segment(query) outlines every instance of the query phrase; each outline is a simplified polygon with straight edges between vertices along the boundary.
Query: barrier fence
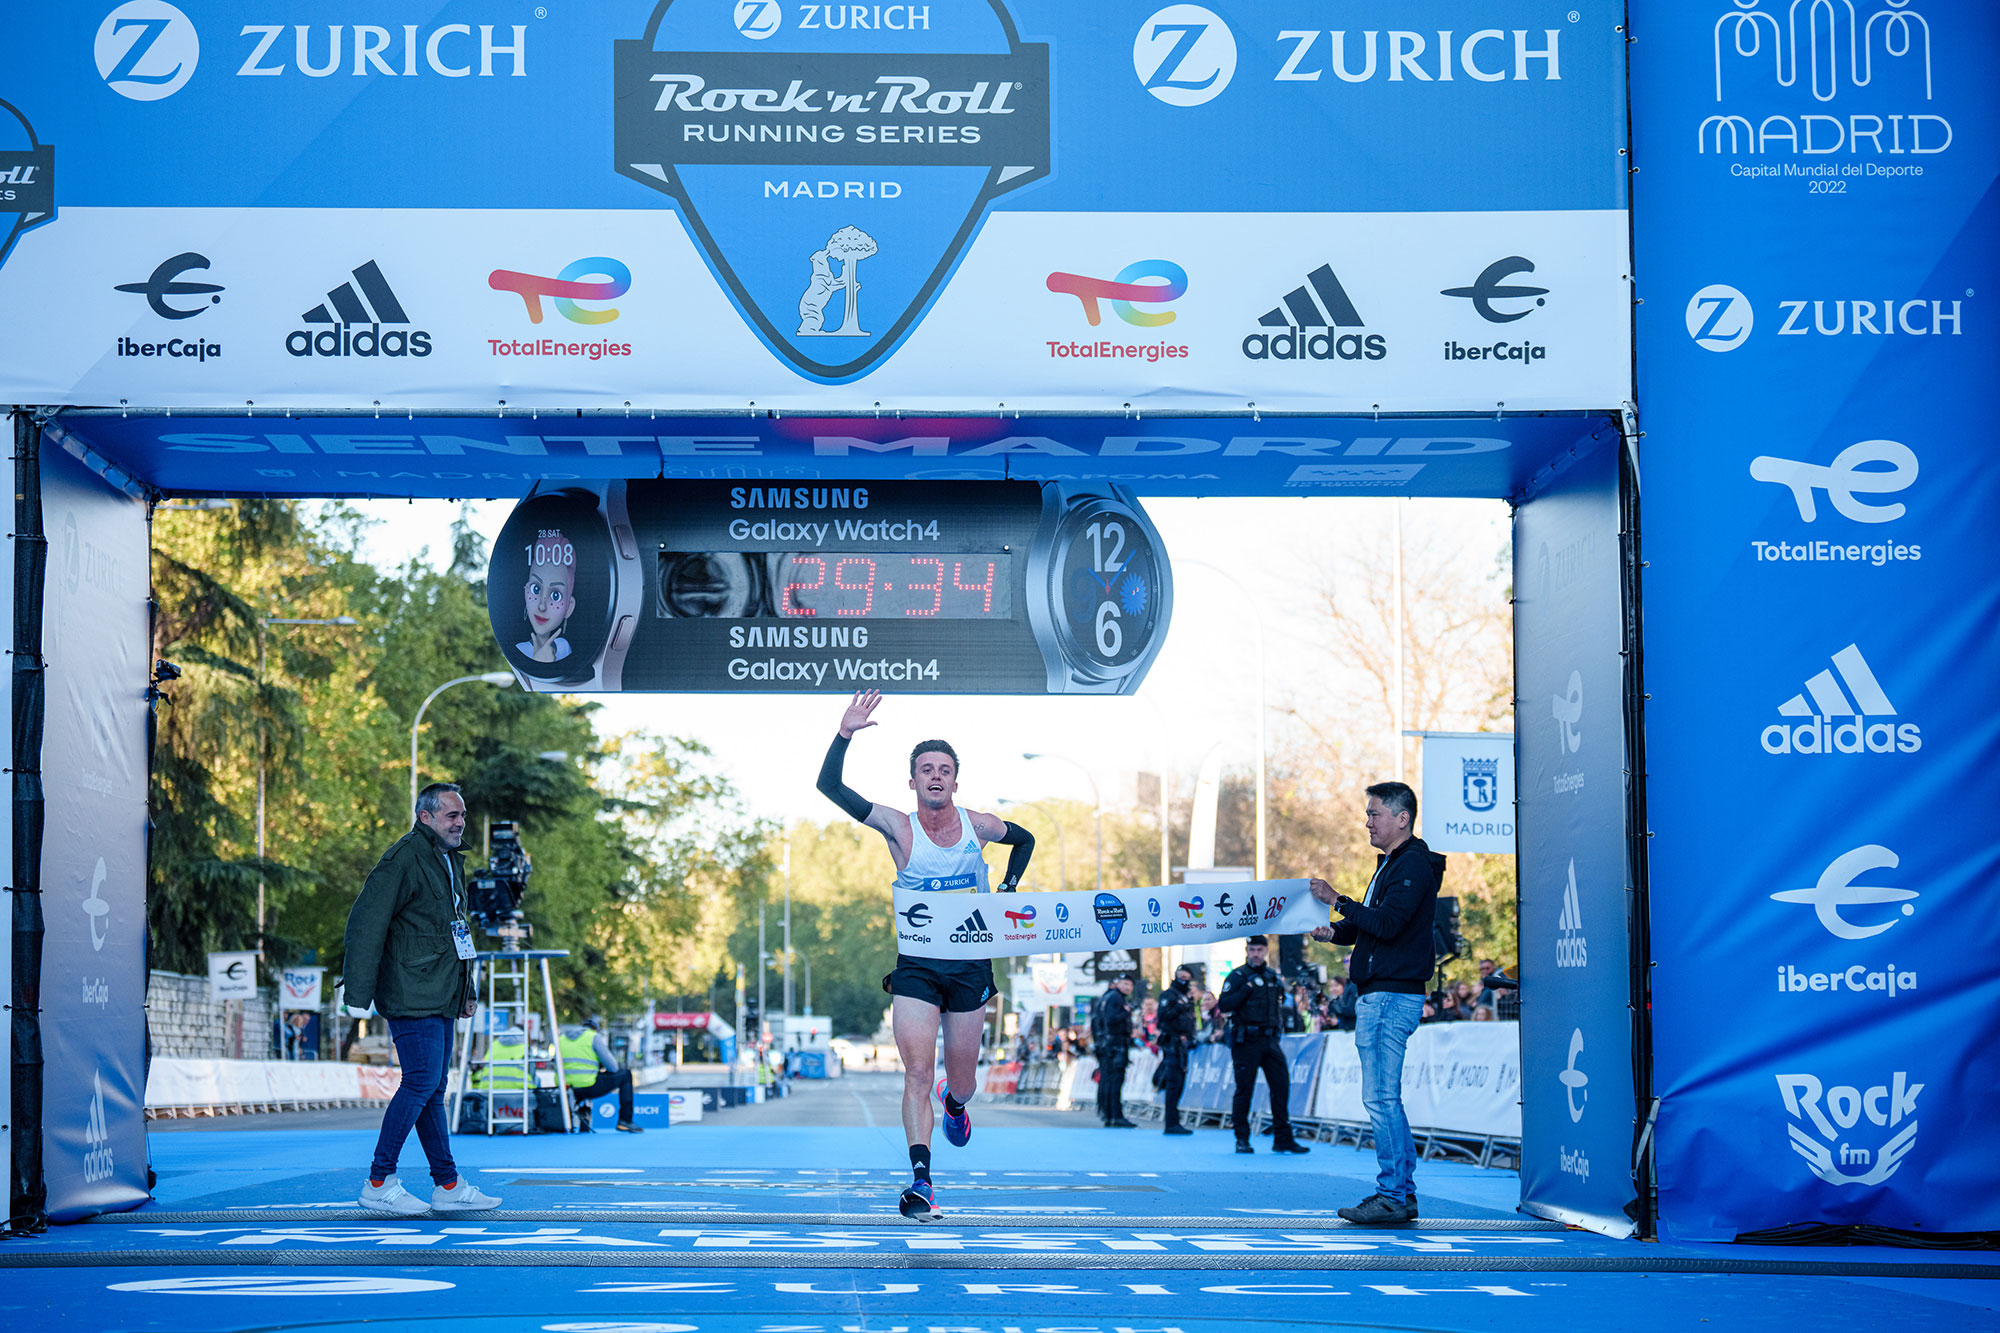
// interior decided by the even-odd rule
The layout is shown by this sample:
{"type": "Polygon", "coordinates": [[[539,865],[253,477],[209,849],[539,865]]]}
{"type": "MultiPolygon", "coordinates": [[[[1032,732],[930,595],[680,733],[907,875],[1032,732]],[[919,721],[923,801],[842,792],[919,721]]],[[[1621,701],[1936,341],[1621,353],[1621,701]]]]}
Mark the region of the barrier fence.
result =
{"type": "Polygon", "coordinates": [[[144,1094],[147,1118],[171,1118],[361,1105],[388,1101],[401,1082],[399,1069],[328,1061],[265,1061],[158,1056],[152,1061],[144,1094]]]}
{"type": "MultiPolygon", "coordinates": [[[[1409,1043],[1403,1076],[1403,1103],[1423,1155],[1509,1166],[1517,1164],[1521,1134],[1519,1024],[1514,1022],[1440,1024],[1420,1027],[1409,1043]]],[[[1360,1063],[1351,1031],[1289,1036],[1281,1040],[1292,1072],[1288,1111],[1300,1138],[1337,1143],[1372,1144],[1372,1129],[1361,1100],[1360,1063]]],[[[1095,1108],[1097,1061],[1088,1055],[1040,1061],[995,1063],[987,1067],[983,1088],[989,1096],[1065,1110],[1095,1108]]],[[[1193,1124],[1228,1124],[1235,1087],[1229,1046],[1203,1043],[1192,1050],[1180,1104],[1183,1120],[1193,1124]]],[[[1121,1091],[1127,1113],[1158,1119],[1163,1113],[1163,1095],[1152,1083],[1159,1056],[1142,1048],[1133,1050],[1121,1091]]],[[[1254,1128],[1270,1121],[1269,1088],[1260,1078],[1249,1110],[1254,1128]]]]}

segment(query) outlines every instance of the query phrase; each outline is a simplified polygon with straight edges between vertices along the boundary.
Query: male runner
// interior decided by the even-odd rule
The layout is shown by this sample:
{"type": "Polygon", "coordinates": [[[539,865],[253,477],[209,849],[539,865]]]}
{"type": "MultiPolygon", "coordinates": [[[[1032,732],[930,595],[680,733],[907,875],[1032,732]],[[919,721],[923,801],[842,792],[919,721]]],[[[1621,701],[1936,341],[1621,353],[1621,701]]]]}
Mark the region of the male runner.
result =
{"type": "MultiPolygon", "coordinates": [[[[972,1133],[966,1103],[974,1093],[984,1007],[995,991],[990,960],[945,960],[899,955],[895,969],[882,982],[892,997],[892,1026],[906,1075],[902,1108],[914,1180],[899,1198],[902,1215],[924,1223],[940,1219],[930,1175],[933,1094],[943,1104],[945,1137],[955,1146],[964,1146],[972,1133]],[[936,1044],[942,1022],[946,1077],[933,1084],[936,1044]]],[[[845,752],[855,731],[876,725],[871,716],[882,699],[879,691],[858,692],[844,712],[820,773],[816,788],[850,816],[884,835],[897,871],[895,888],[922,888],[931,893],[988,892],[988,875],[981,848],[990,841],[1011,846],[1001,892],[1014,892],[1029,863],[1035,839],[1026,831],[995,816],[956,808],[957,757],[951,746],[942,740],[921,741],[912,751],[910,786],[917,795],[918,809],[908,814],[866,800],[842,782],[845,752]]]]}

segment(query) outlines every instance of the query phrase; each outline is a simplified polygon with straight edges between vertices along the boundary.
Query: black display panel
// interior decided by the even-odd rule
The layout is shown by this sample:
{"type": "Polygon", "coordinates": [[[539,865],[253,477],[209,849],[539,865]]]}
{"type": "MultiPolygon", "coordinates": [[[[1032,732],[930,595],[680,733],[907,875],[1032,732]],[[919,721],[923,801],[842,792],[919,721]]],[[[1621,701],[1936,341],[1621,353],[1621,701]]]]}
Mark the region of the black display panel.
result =
{"type": "Polygon", "coordinates": [[[1157,533],[1133,500],[1110,487],[997,482],[767,483],[639,480],[553,488],[522,500],[497,541],[488,586],[496,641],[526,687],[545,690],[849,692],[869,688],[909,692],[1018,693],[1123,693],[1135,690],[1166,634],[1172,583],[1157,533]]]}

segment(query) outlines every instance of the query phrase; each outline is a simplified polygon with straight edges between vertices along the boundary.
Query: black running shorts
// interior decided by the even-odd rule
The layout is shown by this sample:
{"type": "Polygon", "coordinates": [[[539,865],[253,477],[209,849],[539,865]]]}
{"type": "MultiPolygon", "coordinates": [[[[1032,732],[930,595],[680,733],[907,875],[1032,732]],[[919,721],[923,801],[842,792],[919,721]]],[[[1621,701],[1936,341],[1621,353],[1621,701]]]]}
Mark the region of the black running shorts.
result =
{"type": "Polygon", "coordinates": [[[995,993],[994,976],[990,960],[945,960],[914,957],[899,953],[895,970],[883,978],[882,988],[889,994],[919,999],[951,1014],[981,1010],[995,993]]]}

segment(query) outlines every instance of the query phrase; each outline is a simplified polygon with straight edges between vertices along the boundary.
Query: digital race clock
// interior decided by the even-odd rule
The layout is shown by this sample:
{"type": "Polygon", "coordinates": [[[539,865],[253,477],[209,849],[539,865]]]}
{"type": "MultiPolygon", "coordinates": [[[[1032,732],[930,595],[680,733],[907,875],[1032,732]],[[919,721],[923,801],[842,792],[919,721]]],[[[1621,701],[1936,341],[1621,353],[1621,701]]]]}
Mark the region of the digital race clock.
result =
{"type": "Polygon", "coordinates": [[[1136,503],[1112,486],[993,482],[788,483],[638,480],[537,491],[519,504],[497,540],[487,583],[495,638],[525,688],[551,691],[889,691],[975,693],[1127,693],[1135,691],[1164,639],[1171,608],[1171,576],[1158,534],[1136,503]]]}

